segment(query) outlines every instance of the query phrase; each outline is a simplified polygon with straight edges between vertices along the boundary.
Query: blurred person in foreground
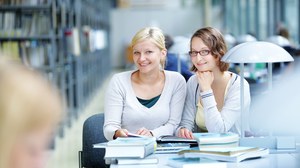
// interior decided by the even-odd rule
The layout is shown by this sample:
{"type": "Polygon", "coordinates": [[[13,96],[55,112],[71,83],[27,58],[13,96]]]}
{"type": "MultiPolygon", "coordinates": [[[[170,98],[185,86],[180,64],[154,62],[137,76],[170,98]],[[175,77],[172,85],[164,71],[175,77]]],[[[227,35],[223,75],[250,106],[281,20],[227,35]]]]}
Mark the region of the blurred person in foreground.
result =
{"type": "Polygon", "coordinates": [[[55,129],[59,121],[60,121],[63,109],[58,91],[52,87],[49,82],[44,79],[41,75],[18,62],[11,61],[0,57],[0,150],[0,168],[41,168],[46,166],[46,159],[48,152],[50,142],[54,135],[55,129]]]}
{"type": "Polygon", "coordinates": [[[176,134],[180,137],[189,138],[193,138],[192,132],[199,130],[201,132],[222,133],[229,132],[233,132],[241,135],[241,108],[244,108],[244,112],[248,112],[250,105],[250,91],[248,82],[235,73],[228,71],[229,65],[230,64],[220,61],[227,51],[226,44],[222,35],[219,30],[211,27],[205,27],[196,31],[191,38],[190,45],[190,50],[189,54],[193,65],[192,69],[196,74],[191,77],[190,78],[187,83],[187,96],[185,102],[182,119],[176,134]],[[244,107],[241,107],[240,102],[240,84],[241,80],[244,80],[244,107]],[[196,122],[197,129],[193,129],[196,122]]]}

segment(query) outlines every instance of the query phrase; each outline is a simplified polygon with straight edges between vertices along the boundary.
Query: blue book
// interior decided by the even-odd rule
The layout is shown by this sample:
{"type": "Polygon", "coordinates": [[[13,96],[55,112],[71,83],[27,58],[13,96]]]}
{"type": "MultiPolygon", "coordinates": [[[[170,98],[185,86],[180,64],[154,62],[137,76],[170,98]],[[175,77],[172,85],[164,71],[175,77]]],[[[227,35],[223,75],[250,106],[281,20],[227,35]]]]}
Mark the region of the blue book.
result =
{"type": "Polygon", "coordinates": [[[156,149],[157,143],[156,145],[156,140],[155,138],[145,137],[118,137],[117,139],[107,142],[105,149],[106,149],[105,155],[105,159],[112,158],[144,158],[149,155],[154,153],[156,149]]]}
{"type": "Polygon", "coordinates": [[[233,143],[233,144],[237,144],[237,143],[239,140],[239,135],[234,133],[229,132],[227,133],[193,133],[194,138],[197,140],[198,145],[212,145],[225,144],[229,144],[229,145],[233,143]]]}

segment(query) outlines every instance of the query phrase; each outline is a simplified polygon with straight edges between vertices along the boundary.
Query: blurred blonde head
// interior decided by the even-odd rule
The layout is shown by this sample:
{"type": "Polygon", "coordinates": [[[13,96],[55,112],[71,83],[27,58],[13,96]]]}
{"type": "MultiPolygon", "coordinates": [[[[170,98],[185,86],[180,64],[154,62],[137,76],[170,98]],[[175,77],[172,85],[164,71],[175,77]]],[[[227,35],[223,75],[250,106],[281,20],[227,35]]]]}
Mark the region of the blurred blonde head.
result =
{"type": "MultiPolygon", "coordinates": [[[[163,33],[159,28],[153,27],[147,27],[138,31],[133,38],[131,42],[131,47],[133,48],[136,44],[141,42],[145,40],[149,40],[154,44],[161,50],[167,50],[165,44],[165,38],[163,33]]],[[[166,59],[165,58],[160,60],[160,64],[163,70],[164,68],[166,59]]]]}
{"type": "Polygon", "coordinates": [[[34,163],[37,168],[42,166],[36,166],[39,163],[35,163],[41,152],[46,150],[50,139],[54,133],[54,129],[60,120],[63,110],[60,97],[58,91],[52,87],[52,85],[39,74],[17,62],[7,60],[0,57],[0,137],[0,167],[6,168],[19,167],[26,168],[33,167],[34,163]],[[28,156],[30,152],[33,156],[28,156]],[[31,158],[31,162],[29,159],[25,158],[31,158]]]}

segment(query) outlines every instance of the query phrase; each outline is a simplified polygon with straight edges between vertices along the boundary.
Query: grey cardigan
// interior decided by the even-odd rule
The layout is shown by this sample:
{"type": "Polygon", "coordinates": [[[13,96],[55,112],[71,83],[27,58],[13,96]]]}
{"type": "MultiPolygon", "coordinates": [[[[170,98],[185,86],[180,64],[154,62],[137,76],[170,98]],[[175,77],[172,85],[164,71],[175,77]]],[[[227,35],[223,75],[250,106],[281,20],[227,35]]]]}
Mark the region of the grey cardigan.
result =
{"type": "MultiPolygon", "coordinates": [[[[224,98],[224,105],[220,113],[217,108],[217,104],[212,90],[200,93],[200,86],[198,85],[197,76],[195,75],[192,76],[187,83],[187,95],[184,108],[182,119],[179,127],[176,132],[178,134],[179,129],[183,127],[187,128],[191,131],[194,131],[195,120],[197,109],[196,103],[200,100],[200,95],[202,98],[203,108],[204,112],[206,128],[208,129],[208,132],[213,132],[220,133],[229,131],[241,134],[241,125],[240,90],[240,76],[230,72],[232,75],[228,89],[226,94],[224,98]]],[[[250,95],[250,91],[248,82],[244,79],[244,112],[247,116],[248,114],[251,100],[250,95]]],[[[248,124],[245,124],[245,128],[249,128],[248,124]]]]}

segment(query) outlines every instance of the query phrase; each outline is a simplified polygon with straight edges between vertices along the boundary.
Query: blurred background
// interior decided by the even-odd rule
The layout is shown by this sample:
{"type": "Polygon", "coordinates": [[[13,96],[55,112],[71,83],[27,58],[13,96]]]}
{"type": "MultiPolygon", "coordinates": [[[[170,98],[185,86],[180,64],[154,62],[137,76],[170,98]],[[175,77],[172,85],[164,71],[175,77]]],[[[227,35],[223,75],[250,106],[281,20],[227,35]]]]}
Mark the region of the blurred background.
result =
{"type": "MultiPolygon", "coordinates": [[[[82,124],[91,115],[103,112],[103,95],[108,82],[112,74],[125,70],[133,69],[134,67],[129,46],[131,39],[138,30],[147,26],[155,26],[161,28],[165,34],[171,37],[172,44],[167,52],[175,54],[178,64],[175,70],[180,72],[184,65],[190,66],[188,54],[190,37],[197,29],[207,26],[218,28],[224,35],[227,45],[229,49],[240,43],[251,41],[266,41],[274,43],[282,47],[294,57],[295,63],[276,63],[272,65],[274,85],[280,85],[283,78],[293,74],[295,79],[300,77],[296,62],[299,62],[300,26],[300,2],[296,0],[12,0],[0,0],[0,51],[34,69],[39,71],[55,85],[59,88],[64,99],[67,109],[67,114],[62,123],[51,148],[49,167],[54,168],[74,167],[78,165],[78,153],[82,148],[82,124]]],[[[259,64],[248,64],[245,68],[245,76],[251,87],[252,102],[267,93],[267,64],[259,64]]],[[[230,70],[238,73],[240,68],[236,65],[231,65],[230,70]]],[[[293,95],[287,94],[280,103],[284,104],[288,97],[293,95]]],[[[294,90],[299,90],[300,82],[294,85],[294,90]]],[[[299,100],[299,96],[294,94],[292,100],[299,100]]]]}

